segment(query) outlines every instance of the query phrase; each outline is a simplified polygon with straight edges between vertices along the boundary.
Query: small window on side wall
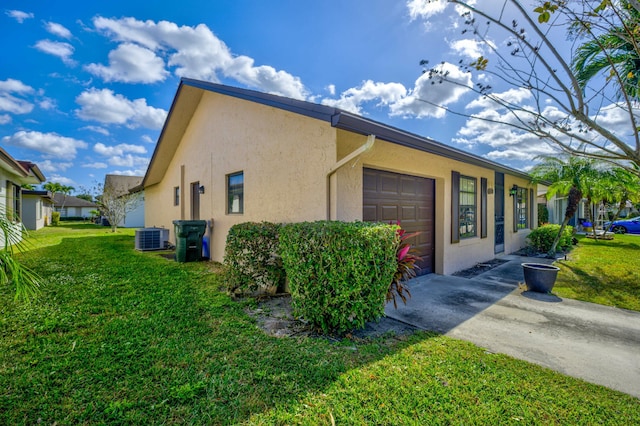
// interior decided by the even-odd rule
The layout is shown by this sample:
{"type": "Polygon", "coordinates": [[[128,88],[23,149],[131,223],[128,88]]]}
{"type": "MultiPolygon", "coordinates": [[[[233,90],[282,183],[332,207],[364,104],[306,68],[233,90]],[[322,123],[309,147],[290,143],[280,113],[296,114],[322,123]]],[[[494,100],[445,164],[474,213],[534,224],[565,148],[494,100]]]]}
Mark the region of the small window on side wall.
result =
{"type": "Polygon", "coordinates": [[[228,201],[227,212],[229,214],[242,214],[244,211],[244,179],[243,172],[236,173],[227,175],[227,197],[228,201]]]}
{"type": "Polygon", "coordinates": [[[176,206],[180,205],[180,188],[181,187],[177,186],[175,187],[174,188],[174,206],[176,206]]]}

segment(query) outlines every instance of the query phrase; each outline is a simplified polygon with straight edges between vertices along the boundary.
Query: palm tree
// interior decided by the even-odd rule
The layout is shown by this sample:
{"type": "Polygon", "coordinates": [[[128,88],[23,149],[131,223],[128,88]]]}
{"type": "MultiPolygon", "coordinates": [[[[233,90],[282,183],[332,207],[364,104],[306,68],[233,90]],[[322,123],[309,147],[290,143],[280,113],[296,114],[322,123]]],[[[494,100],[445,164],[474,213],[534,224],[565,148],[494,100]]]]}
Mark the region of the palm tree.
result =
{"type": "Polygon", "coordinates": [[[640,99],[640,51],[637,30],[640,19],[640,12],[629,5],[627,1],[621,1],[620,13],[626,12],[626,16],[622,16],[622,26],[609,28],[603,33],[586,42],[578,47],[572,60],[572,67],[580,87],[584,90],[588,82],[596,76],[603,72],[607,72],[607,80],[612,79],[617,80],[620,86],[619,98],[624,93],[636,100],[640,99]]]}
{"type": "Polygon", "coordinates": [[[563,222],[548,254],[555,257],[556,248],[562,234],[568,223],[575,214],[582,198],[586,195],[591,196],[598,181],[598,176],[600,172],[596,166],[596,160],[577,157],[570,157],[566,160],[558,157],[541,157],[542,161],[532,169],[530,173],[535,183],[544,182],[551,182],[546,193],[548,199],[557,194],[567,194],[568,201],[563,222]]]}
{"type": "MultiPolygon", "coordinates": [[[[609,175],[605,180],[605,184],[608,189],[605,199],[608,203],[616,204],[617,208],[616,212],[610,222],[615,222],[618,218],[621,211],[625,208],[628,201],[634,203],[640,202],[640,178],[636,175],[622,168],[617,168],[610,171],[609,175]]],[[[605,226],[605,236],[608,229],[605,226]]]]}
{"type": "Polygon", "coordinates": [[[63,193],[63,201],[60,210],[64,209],[64,206],[66,202],[66,196],[75,190],[75,188],[71,186],[63,185],[57,182],[48,182],[43,185],[44,189],[52,193],[54,198],[56,193],[63,193]]]}
{"type": "Polygon", "coordinates": [[[15,298],[26,300],[33,298],[37,293],[40,286],[40,278],[32,271],[24,266],[15,259],[14,252],[15,249],[21,250],[24,248],[22,241],[21,228],[16,226],[7,216],[5,211],[0,211],[0,241],[3,245],[0,248],[0,286],[11,285],[15,286],[15,298]]]}

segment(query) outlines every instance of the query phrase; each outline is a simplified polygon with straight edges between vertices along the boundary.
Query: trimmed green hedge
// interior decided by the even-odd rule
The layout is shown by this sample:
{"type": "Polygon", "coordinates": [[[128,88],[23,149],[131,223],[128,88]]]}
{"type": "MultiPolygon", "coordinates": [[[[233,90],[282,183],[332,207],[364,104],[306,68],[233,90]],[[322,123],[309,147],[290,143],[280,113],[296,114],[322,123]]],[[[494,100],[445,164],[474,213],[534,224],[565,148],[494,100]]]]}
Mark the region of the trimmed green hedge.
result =
{"type": "Polygon", "coordinates": [[[65,217],[60,217],[60,221],[87,221],[88,219],[87,217],[81,216],[67,216],[65,217]]]}
{"type": "Polygon", "coordinates": [[[397,269],[396,252],[398,245],[397,226],[360,222],[351,223],[322,221],[311,223],[307,222],[283,225],[280,231],[280,251],[291,291],[294,314],[303,318],[324,331],[341,333],[363,327],[367,321],[376,319],[383,315],[387,291],[397,269]]]}
{"type": "Polygon", "coordinates": [[[285,274],[278,252],[278,233],[281,225],[265,222],[259,223],[247,222],[232,226],[227,236],[224,260],[226,268],[226,282],[227,290],[233,294],[248,294],[252,293],[265,294],[272,294],[284,286],[285,274]]]}
{"type": "Polygon", "coordinates": [[[54,226],[58,226],[60,221],[60,212],[55,212],[55,210],[52,214],[51,225],[54,226]]]}
{"type": "MultiPolygon", "coordinates": [[[[561,225],[553,224],[549,224],[540,227],[534,230],[527,236],[527,240],[529,240],[529,246],[533,247],[535,250],[541,253],[547,253],[551,248],[552,244],[560,229],[561,225]]],[[[572,244],[573,230],[573,226],[566,226],[557,246],[557,251],[569,248],[572,244]]]]}

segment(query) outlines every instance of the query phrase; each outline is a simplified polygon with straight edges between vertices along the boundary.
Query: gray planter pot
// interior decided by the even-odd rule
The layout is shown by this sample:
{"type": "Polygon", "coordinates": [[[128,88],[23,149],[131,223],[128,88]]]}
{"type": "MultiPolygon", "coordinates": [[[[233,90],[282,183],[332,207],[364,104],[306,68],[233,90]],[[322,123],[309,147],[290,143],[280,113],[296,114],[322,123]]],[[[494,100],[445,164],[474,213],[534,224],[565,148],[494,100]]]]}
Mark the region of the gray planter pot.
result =
{"type": "Polygon", "coordinates": [[[546,293],[550,293],[555,283],[559,269],[558,267],[551,265],[536,263],[522,263],[524,274],[525,282],[528,290],[536,292],[546,293]]]}

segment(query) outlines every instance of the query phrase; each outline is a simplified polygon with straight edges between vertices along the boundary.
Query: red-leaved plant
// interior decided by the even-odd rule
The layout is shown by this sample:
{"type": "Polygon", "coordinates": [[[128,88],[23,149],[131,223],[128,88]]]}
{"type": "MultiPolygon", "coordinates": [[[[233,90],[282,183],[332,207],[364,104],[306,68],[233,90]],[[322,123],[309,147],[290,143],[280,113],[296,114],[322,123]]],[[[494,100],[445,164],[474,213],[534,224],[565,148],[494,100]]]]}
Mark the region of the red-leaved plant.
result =
{"type": "Polygon", "coordinates": [[[386,297],[387,302],[393,300],[394,306],[397,310],[397,304],[396,297],[399,297],[406,305],[407,297],[411,297],[410,292],[405,282],[417,275],[415,269],[420,267],[415,263],[423,259],[411,252],[412,248],[410,244],[405,241],[416,236],[420,233],[418,232],[407,234],[405,230],[400,227],[400,222],[395,222],[399,226],[397,233],[399,240],[397,251],[397,268],[392,281],[389,287],[386,297]]]}

